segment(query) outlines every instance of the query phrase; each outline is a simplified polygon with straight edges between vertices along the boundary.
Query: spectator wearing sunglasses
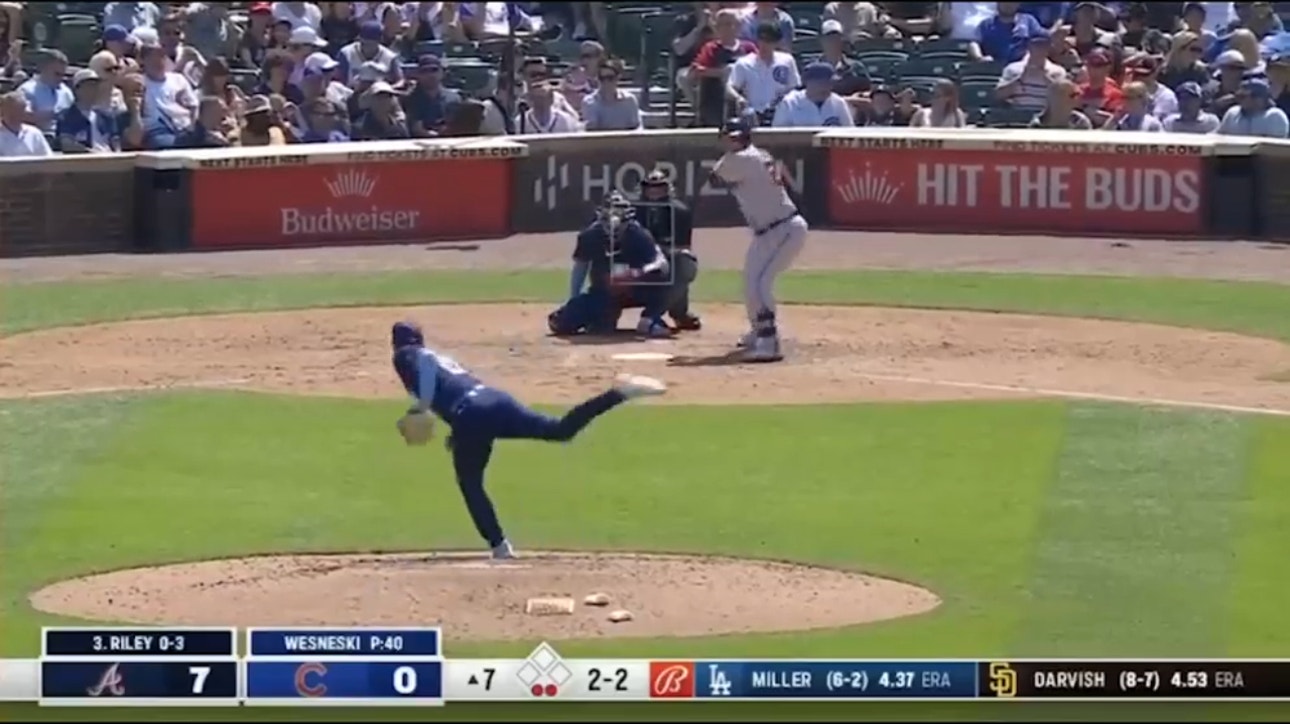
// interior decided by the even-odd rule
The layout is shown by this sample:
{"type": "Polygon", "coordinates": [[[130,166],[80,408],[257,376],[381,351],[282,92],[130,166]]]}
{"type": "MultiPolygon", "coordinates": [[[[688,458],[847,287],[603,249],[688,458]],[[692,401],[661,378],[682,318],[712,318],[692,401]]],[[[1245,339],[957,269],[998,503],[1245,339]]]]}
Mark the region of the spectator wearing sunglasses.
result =
{"type": "Polygon", "coordinates": [[[98,85],[94,108],[98,111],[119,116],[127,110],[124,96],[119,86],[123,78],[125,69],[123,65],[111,51],[101,50],[92,56],[88,64],[88,68],[96,73],[103,81],[98,85]]]}
{"type": "Polygon", "coordinates": [[[1209,81],[1209,72],[1202,59],[1204,55],[1204,46],[1200,36],[1191,31],[1184,30],[1177,33],[1172,37],[1170,49],[1164,60],[1164,65],[1159,74],[1160,83],[1172,89],[1176,89],[1183,84],[1189,82],[1204,84],[1209,81]]]}
{"type": "MultiPolygon", "coordinates": [[[[552,79],[550,70],[543,57],[531,57],[525,59],[521,68],[521,77],[525,86],[530,86],[536,84],[549,84],[552,79]]],[[[557,108],[575,117],[579,115],[573,104],[569,100],[561,90],[553,90],[554,96],[554,102],[557,108]]]]}
{"type": "Polygon", "coordinates": [[[583,117],[585,121],[585,129],[589,131],[638,130],[643,127],[639,106],[636,97],[620,88],[619,81],[623,68],[621,61],[613,60],[599,67],[598,89],[585,99],[583,105],[583,117]]]}
{"type": "Polygon", "coordinates": [[[343,129],[344,120],[338,113],[334,104],[324,98],[318,97],[306,103],[303,107],[308,129],[301,138],[302,143],[325,143],[348,142],[350,138],[343,129]]]}
{"type": "Polygon", "coordinates": [[[1268,81],[1263,78],[1251,78],[1244,81],[1237,95],[1237,104],[1227,110],[1222,119],[1217,133],[1226,135],[1253,136],[1278,139],[1284,139],[1290,136],[1290,121],[1285,113],[1273,104],[1268,81]]]}

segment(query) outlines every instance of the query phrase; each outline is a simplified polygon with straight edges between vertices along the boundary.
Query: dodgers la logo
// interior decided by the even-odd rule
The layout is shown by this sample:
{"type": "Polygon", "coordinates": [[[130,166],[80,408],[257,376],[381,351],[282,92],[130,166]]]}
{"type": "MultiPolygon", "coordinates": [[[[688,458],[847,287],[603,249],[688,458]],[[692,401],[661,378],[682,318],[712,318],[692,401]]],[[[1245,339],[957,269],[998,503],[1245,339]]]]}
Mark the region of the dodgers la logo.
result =
{"type": "Polygon", "coordinates": [[[710,695],[714,697],[730,696],[732,684],[727,676],[718,665],[714,664],[710,666],[710,675],[709,679],[710,695]]]}
{"type": "Polygon", "coordinates": [[[789,75],[788,74],[788,67],[781,65],[779,65],[772,68],[772,79],[777,83],[783,85],[787,84],[789,75]]]}

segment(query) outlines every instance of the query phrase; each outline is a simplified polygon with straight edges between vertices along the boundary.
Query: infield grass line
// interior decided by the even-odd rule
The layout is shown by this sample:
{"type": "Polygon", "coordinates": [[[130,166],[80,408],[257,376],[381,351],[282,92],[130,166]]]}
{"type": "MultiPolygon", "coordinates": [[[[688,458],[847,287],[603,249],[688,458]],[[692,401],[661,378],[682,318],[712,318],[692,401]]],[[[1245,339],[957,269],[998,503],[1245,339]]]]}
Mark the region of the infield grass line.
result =
{"type": "Polygon", "coordinates": [[[1283,587],[1290,569],[1290,457],[1287,453],[1287,442],[1290,438],[1290,420],[1262,418],[1250,422],[1253,429],[1247,449],[1249,460],[1245,493],[1240,500],[1235,518],[1239,524],[1234,554],[1234,581],[1228,591],[1231,629],[1223,655],[1232,655],[1235,650],[1246,651],[1249,655],[1279,658],[1290,656],[1290,625],[1269,625],[1270,621],[1285,621],[1287,600],[1283,587]]]}
{"type": "MultiPolygon", "coordinates": [[[[1034,313],[1149,322],[1212,329],[1290,340],[1290,286],[1266,283],[1147,278],[864,270],[839,272],[790,272],[779,279],[778,294],[785,303],[853,304],[1034,313]]],[[[514,272],[441,271],[370,274],[292,275],[203,279],[132,279],[11,285],[0,293],[4,314],[1,328],[6,335],[34,329],[141,318],[321,307],[500,302],[560,302],[567,287],[567,273],[553,270],[514,272]]],[[[737,271],[703,271],[694,288],[695,301],[741,301],[741,277],[737,271]]]]}

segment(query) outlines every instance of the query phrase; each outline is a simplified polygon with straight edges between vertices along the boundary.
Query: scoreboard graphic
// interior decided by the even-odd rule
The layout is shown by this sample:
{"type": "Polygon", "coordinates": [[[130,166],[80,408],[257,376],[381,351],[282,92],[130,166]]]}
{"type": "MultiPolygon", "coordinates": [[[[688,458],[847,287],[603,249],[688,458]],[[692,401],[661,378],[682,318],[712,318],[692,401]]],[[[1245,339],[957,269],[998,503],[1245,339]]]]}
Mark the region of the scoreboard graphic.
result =
{"type": "Polygon", "coordinates": [[[47,706],[438,706],[454,702],[646,701],[985,700],[1103,700],[1290,701],[1290,660],[789,660],[597,660],[564,658],[553,645],[542,643],[522,659],[450,659],[443,656],[443,634],[439,628],[252,628],[240,635],[234,628],[45,628],[40,659],[0,660],[0,701],[32,701],[47,706]]]}

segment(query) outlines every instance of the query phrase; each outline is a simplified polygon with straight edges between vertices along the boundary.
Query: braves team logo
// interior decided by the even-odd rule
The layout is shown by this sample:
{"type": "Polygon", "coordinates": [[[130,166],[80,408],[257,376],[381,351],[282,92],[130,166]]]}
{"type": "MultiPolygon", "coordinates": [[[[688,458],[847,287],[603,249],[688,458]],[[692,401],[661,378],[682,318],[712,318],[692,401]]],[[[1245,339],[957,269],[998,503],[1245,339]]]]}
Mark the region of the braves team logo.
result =
{"type": "Polygon", "coordinates": [[[124,679],[119,670],[119,663],[114,663],[104,672],[97,683],[87,689],[87,694],[91,697],[99,697],[105,694],[112,696],[123,696],[126,692],[124,685],[124,679]]]}
{"type": "Polygon", "coordinates": [[[695,684],[694,664],[690,662],[650,662],[650,698],[694,698],[695,684]]]}
{"type": "Polygon", "coordinates": [[[326,666],[319,662],[307,662],[300,665],[295,672],[294,683],[296,691],[301,697],[312,698],[324,697],[328,688],[322,681],[328,670],[326,666]],[[318,683],[311,683],[310,676],[316,676],[318,683]]]}

